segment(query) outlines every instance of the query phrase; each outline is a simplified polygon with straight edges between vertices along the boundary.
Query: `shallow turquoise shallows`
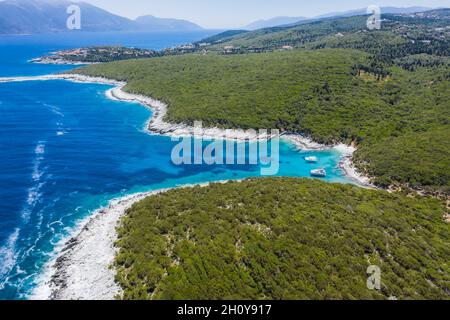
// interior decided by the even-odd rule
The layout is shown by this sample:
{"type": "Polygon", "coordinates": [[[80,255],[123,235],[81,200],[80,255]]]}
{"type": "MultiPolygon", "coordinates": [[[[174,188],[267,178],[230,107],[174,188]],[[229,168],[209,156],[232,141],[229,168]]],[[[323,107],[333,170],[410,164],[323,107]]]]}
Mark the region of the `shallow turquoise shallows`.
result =
{"type": "MultiPolygon", "coordinates": [[[[151,114],[149,110],[138,104],[111,101],[105,97],[105,92],[110,86],[95,84],[80,84],[57,80],[8,83],[0,83],[0,299],[25,299],[30,294],[43,267],[55,251],[55,245],[70,232],[71,227],[110,200],[131,193],[188,184],[259,176],[260,167],[251,165],[219,166],[196,165],[176,166],[171,162],[171,152],[176,143],[167,137],[153,136],[145,132],[144,127],[151,114]]],[[[32,58],[58,49],[98,44],[116,44],[157,49],[203,38],[210,32],[178,34],[102,34],[20,36],[0,36],[0,77],[47,74],[71,68],[67,66],[34,65],[26,62],[32,58]]],[[[280,176],[308,177],[311,169],[324,166],[328,172],[327,181],[349,182],[337,167],[340,155],[337,151],[311,152],[299,152],[291,145],[284,143],[281,147],[280,176]],[[303,158],[311,154],[319,158],[319,164],[307,164],[303,158]]]]}

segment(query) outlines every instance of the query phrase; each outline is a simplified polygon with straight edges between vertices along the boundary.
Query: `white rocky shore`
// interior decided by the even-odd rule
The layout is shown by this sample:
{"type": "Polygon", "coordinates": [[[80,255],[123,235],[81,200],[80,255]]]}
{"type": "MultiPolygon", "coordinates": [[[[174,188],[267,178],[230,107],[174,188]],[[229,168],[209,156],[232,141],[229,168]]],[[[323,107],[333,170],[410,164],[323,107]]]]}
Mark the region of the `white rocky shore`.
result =
{"type": "Polygon", "coordinates": [[[353,156],[357,149],[355,147],[342,144],[334,146],[335,149],[341,152],[342,156],[339,166],[346,176],[358,184],[365,187],[370,188],[376,188],[371,182],[370,178],[358,172],[354,165],[353,160],[353,156]]]}
{"type": "Polygon", "coordinates": [[[98,63],[89,62],[77,61],[67,60],[59,57],[49,56],[50,57],[46,57],[34,58],[28,61],[30,63],[42,64],[63,65],[72,65],[76,66],[85,65],[97,64],[98,63]]]}
{"type": "MultiPolygon", "coordinates": [[[[174,124],[163,121],[167,111],[167,105],[160,101],[141,95],[133,94],[123,91],[126,83],[116,82],[112,82],[118,86],[107,91],[106,95],[112,99],[121,101],[136,102],[152,109],[153,115],[149,122],[147,127],[150,132],[157,134],[173,137],[181,137],[192,136],[194,133],[194,128],[184,124],[174,124]]],[[[372,187],[370,179],[358,172],[353,163],[353,155],[357,148],[343,144],[331,145],[325,145],[317,143],[306,137],[296,134],[284,134],[281,138],[293,144],[299,149],[305,151],[311,150],[313,151],[333,149],[337,150],[343,154],[343,156],[339,166],[350,179],[363,186],[372,187]]],[[[241,141],[252,141],[260,139],[269,139],[274,136],[269,134],[255,135],[243,130],[235,130],[215,128],[204,128],[200,132],[195,133],[207,139],[219,139],[223,138],[241,141]]],[[[100,81],[107,83],[112,80],[94,78],[79,76],[77,80],[85,82],[93,82],[100,81]]]]}
{"type": "MultiPolygon", "coordinates": [[[[169,188],[131,195],[109,201],[109,206],[96,210],[93,215],[80,222],[70,238],[62,240],[59,246],[61,248],[56,254],[55,258],[47,263],[45,271],[39,280],[39,284],[29,298],[33,300],[113,300],[121,294],[121,289],[115,281],[115,272],[112,266],[117,250],[114,245],[118,238],[116,230],[121,219],[133,205],[149,196],[169,191],[176,188],[169,188]]],[[[209,183],[194,185],[188,185],[177,188],[191,188],[195,186],[207,186],[209,183]]],[[[225,183],[228,181],[221,181],[216,183],[225,183]]]]}
{"type": "MultiPolygon", "coordinates": [[[[146,96],[128,93],[123,90],[127,83],[100,77],[93,77],[76,74],[57,74],[53,75],[0,78],[0,82],[12,82],[41,80],[64,80],[82,83],[97,83],[113,85],[116,87],[106,91],[106,96],[111,99],[115,100],[139,103],[149,108],[153,111],[153,115],[148,124],[148,129],[151,133],[156,134],[173,137],[184,137],[194,135],[194,127],[183,124],[176,124],[165,122],[164,118],[167,112],[167,105],[162,102],[146,96]]],[[[200,131],[195,131],[195,133],[206,139],[218,139],[223,138],[234,139],[240,141],[253,141],[259,139],[269,139],[273,137],[269,132],[266,134],[255,134],[248,131],[232,129],[210,128],[204,128],[200,131]]],[[[342,145],[325,145],[317,143],[306,137],[296,134],[283,134],[281,138],[292,143],[302,150],[325,150],[334,148],[348,152],[353,152],[357,149],[349,147],[345,149],[342,145]]]]}
{"type": "MultiPolygon", "coordinates": [[[[136,194],[112,201],[108,207],[97,210],[92,217],[80,223],[80,227],[74,232],[75,236],[61,244],[62,249],[55,259],[50,262],[44,275],[31,298],[36,299],[87,300],[111,300],[121,292],[114,280],[115,273],[110,267],[116,252],[114,244],[117,238],[116,229],[119,220],[132,205],[150,195],[168,190],[160,190],[152,192],[136,194]]],[[[126,83],[104,78],[72,74],[0,78],[0,83],[5,82],[31,81],[36,80],[63,80],[86,83],[99,83],[116,86],[106,92],[108,98],[118,100],[139,103],[153,110],[153,117],[149,120],[148,129],[150,133],[175,137],[193,136],[194,128],[183,124],[173,124],[163,121],[168,108],[163,102],[141,95],[131,94],[124,91],[126,83]]],[[[343,154],[342,160],[339,166],[346,174],[350,178],[360,185],[370,187],[370,180],[357,172],[352,162],[353,154],[357,149],[343,144],[331,146],[316,143],[305,137],[298,135],[285,134],[281,137],[302,150],[318,150],[335,149],[343,154]]],[[[206,138],[225,138],[246,141],[266,138],[271,139],[271,135],[256,135],[240,130],[227,130],[216,128],[205,128],[200,132],[195,132],[206,138]]]]}
{"type": "Polygon", "coordinates": [[[195,134],[201,136],[205,139],[233,139],[239,141],[254,141],[260,139],[269,139],[275,136],[268,133],[266,134],[252,133],[242,130],[238,130],[230,129],[226,130],[218,128],[205,128],[195,129],[191,126],[183,124],[174,124],[163,121],[167,111],[167,105],[160,101],[141,95],[128,93],[123,90],[126,84],[121,84],[116,87],[107,91],[106,94],[110,99],[122,101],[136,102],[148,107],[153,110],[153,115],[148,124],[147,129],[154,134],[162,135],[172,137],[189,137],[195,134]]]}
{"type": "Polygon", "coordinates": [[[150,192],[129,196],[111,201],[108,207],[97,210],[92,216],[79,223],[79,227],[74,230],[73,235],[69,240],[65,239],[59,246],[63,249],[46,265],[44,273],[30,299],[37,300],[113,300],[117,294],[120,294],[120,288],[114,280],[115,273],[110,267],[113,262],[116,251],[114,244],[117,239],[116,227],[120,219],[133,204],[156,192],[150,192]]]}

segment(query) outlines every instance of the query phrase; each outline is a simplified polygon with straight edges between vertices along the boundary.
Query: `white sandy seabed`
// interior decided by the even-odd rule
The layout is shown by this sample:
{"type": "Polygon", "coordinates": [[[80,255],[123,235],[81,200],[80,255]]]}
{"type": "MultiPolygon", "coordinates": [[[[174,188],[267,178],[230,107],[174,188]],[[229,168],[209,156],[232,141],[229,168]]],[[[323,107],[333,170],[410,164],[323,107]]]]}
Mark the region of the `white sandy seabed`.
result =
{"type": "MultiPolygon", "coordinates": [[[[80,222],[72,233],[72,238],[62,240],[55,256],[47,265],[38,285],[29,299],[41,300],[50,299],[59,300],[113,300],[121,291],[114,279],[116,273],[111,268],[116,252],[114,244],[117,239],[116,228],[121,218],[132,205],[151,195],[170,190],[166,189],[151,192],[132,195],[110,201],[109,206],[99,209],[90,217],[80,222]]],[[[153,110],[153,115],[148,124],[148,129],[151,133],[173,137],[181,137],[192,136],[194,129],[188,125],[167,123],[163,120],[167,110],[167,105],[160,101],[141,95],[127,93],[123,89],[127,83],[109,79],[72,74],[53,75],[22,77],[0,78],[0,82],[7,82],[55,80],[65,80],[74,82],[107,84],[116,86],[106,92],[108,98],[116,100],[139,103],[153,110]]],[[[353,147],[342,144],[331,146],[327,146],[316,143],[300,135],[283,135],[282,138],[296,145],[301,150],[319,150],[334,149],[343,154],[340,167],[348,177],[363,186],[370,186],[370,180],[357,172],[352,162],[353,153],[357,150],[353,147]]],[[[200,132],[195,132],[206,139],[215,138],[226,138],[241,141],[272,138],[268,135],[250,135],[246,132],[241,130],[225,130],[217,128],[205,128],[200,132]]]]}

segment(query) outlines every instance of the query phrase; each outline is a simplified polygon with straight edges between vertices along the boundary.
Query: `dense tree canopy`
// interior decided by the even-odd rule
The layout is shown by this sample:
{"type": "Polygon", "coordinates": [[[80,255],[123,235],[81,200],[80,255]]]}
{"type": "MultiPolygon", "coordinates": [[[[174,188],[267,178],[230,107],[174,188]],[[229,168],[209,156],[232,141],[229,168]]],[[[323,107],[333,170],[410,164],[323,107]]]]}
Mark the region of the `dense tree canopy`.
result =
{"type": "Polygon", "coordinates": [[[389,299],[449,299],[450,270],[448,263],[450,255],[450,227],[443,219],[444,207],[441,202],[428,198],[413,198],[381,191],[367,190],[348,185],[330,184],[311,180],[285,179],[261,179],[176,190],[150,197],[134,205],[122,222],[117,243],[119,250],[115,263],[118,270],[117,280],[124,290],[123,299],[389,299]],[[381,267],[381,291],[367,289],[367,269],[371,264],[381,267]]]}
{"type": "Polygon", "coordinates": [[[450,136],[450,82],[448,61],[443,63],[416,64],[411,72],[402,67],[378,65],[371,57],[360,51],[344,49],[301,50],[282,52],[225,56],[221,55],[186,55],[140,60],[134,60],[91,66],[76,72],[129,81],[126,90],[151,96],[164,101],[169,105],[166,121],[191,124],[197,120],[202,120],[205,126],[217,126],[225,128],[274,128],[306,135],[321,143],[354,142],[361,146],[356,158],[359,169],[376,177],[375,182],[382,186],[398,183],[431,190],[449,192],[448,167],[450,151],[446,137],[450,136]],[[427,133],[427,139],[410,140],[406,137],[427,133]],[[383,161],[383,153],[369,150],[386,150],[388,161],[383,161]]]}

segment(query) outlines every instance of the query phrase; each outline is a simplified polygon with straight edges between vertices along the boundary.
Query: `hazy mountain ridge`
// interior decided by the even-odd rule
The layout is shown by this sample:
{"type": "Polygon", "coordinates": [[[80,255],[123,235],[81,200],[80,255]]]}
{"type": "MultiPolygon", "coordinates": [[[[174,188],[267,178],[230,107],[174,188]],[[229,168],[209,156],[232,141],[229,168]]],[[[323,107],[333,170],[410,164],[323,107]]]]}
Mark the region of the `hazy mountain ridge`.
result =
{"type": "MultiPolygon", "coordinates": [[[[264,20],[260,20],[253,22],[243,28],[249,30],[255,30],[265,28],[269,28],[279,26],[283,26],[294,25],[298,23],[305,22],[310,22],[316,20],[325,18],[340,17],[348,17],[367,14],[367,8],[361,8],[363,9],[352,10],[340,12],[333,12],[309,18],[303,17],[276,17],[264,20]]],[[[427,11],[432,9],[427,7],[407,7],[403,8],[397,7],[381,7],[381,14],[407,14],[427,11]]]]}
{"type": "MultiPolygon", "coordinates": [[[[312,43],[321,39],[326,41],[325,36],[336,40],[345,35],[356,33],[355,37],[359,39],[365,34],[367,27],[367,15],[357,15],[348,17],[332,17],[300,21],[294,24],[279,26],[251,31],[242,31],[236,32],[228,31],[200,41],[199,43],[209,43],[208,47],[202,49],[222,52],[226,45],[232,52],[227,53],[260,52],[299,47],[303,47],[308,43],[312,43]]],[[[448,36],[445,31],[450,17],[450,9],[443,8],[416,13],[394,14],[383,14],[383,31],[388,31],[391,35],[396,36],[398,41],[408,38],[408,35],[421,34],[422,38],[412,39],[416,45],[423,44],[422,39],[434,39],[437,45],[446,40],[448,36]],[[409,26],[405,29],[401,24],[409,26]],[[409,33],[404,34],[407,29],[409,33]]],[[[368,41],[367,45],[371,43],[379,48],[383,47],[380,43],[368,41]]],[[[426,48],[422,48],[418,51],[422,52],[426,48]]]]}
{"type": "Polygon", "coordinates": [[[63,0],[8,0],[0,2],[0,34],[26,34],[43,33],[64,32],[69,31],[66,24],[68,16],[67,9],[70,5],[75,4],[79,6],[81,10],[81,31],[97,32],[110,31],[187,31],[202,30],[203,28],[191,22],[183,20],[159,18],[151,16],[146,16],[133,20],[113,14],[105,10],[84,2],[74,2],[63,0]]]}
{"type": "Polygon", "coordinates": [[[302,17],[298,17],[278,16],[280,17],[276,17],[268,19],[263,19],[255,21],[244,27],[244,29],[251,30],[255,30],[264,28],[277,26],[282,25],[299,22],[299,21],[307,19],[308,18],[302,17]]]}
{"type": "Polygon", "coordinates": [[[147,15],[136,18],[135,23],[143,29],[147,30],[151,29],[152,30],[163,30],[167,31],[174,30],[194,31],[204,29],[196,24],[186,20],[178,19],[160,18],[150,15],[147,15]]]}
{"type": "MultiPolygon", "coordinates": [[[[432,8],[428,7],[424,7],[415,6],[411,7],[380,7],[382,14],[407,14],[420,12],[432,10],[432,8]]],[[[363,15],[367,14],[367,8],[361,8],[361,9],[345,11],[341,12],[334,12],[322,15],[315,17],[316,18],[340,17],[346,17],[358,15],[363,15]]]]}

